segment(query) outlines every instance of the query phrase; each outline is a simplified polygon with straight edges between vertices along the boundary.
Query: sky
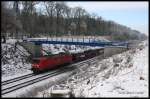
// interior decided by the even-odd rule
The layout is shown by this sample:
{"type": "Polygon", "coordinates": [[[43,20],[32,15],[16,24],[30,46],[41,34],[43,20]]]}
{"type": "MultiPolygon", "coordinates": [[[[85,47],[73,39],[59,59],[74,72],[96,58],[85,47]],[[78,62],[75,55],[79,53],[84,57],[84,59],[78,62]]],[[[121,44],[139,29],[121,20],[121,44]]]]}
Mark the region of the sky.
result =
{"type": "Polygon", "coordinates": [[[124,25],[131,28],[132,29],[137,30],[144,34],[149,35],[148,21],[148,6],[149,6],[148,2],[113,2],[109,1],[111,2],[106,1],[108,2],[100,1],[102,2],[94,1],[96,2],[86,1],[87,2],[83,1],[78,2],[72,1],[74,2],[66,2],[69,7],[79,7],[79,6],[83,8],[88,12],[91,14],[94,13],[99,16],[100,16],[105,20],[111,20],[123,25],[124,25]]]}

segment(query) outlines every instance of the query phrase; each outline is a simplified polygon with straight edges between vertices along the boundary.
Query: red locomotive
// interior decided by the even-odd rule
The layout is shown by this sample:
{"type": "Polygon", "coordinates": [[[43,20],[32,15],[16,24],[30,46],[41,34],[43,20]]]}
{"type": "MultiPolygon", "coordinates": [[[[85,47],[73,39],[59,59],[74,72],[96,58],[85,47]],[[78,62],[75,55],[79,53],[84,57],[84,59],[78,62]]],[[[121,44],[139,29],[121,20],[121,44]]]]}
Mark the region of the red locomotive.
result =
{"type": "Polygon", "coordinates": [[[59,65],[68,64],[72,62],[72,55],[70,54],[60,53],[62,54],[53,55],[49,56],[45,56],[37,58],[33,58],[32,69],[33,72],[36,73],[40,71],[49,70],[49,69],[53,69],[59,66],[59,65]]]}
{"type": "Polygon", "coordinates": [[[36,73],[40,71],[43,71],[56,68],[57,67],[59,67],[59,65],[62,65],[74,62],[77,62],[82,61],[87,59],[92,58],[98,55],[103,54],[104,49],[102,47],[101,49],[97,49],[84,51],[83,52],[68,54],[70,53],[62,53],[54,55],[47,56],[43,56],[38,58],[33,58],[32,69],[33,72],[36,73]]]}

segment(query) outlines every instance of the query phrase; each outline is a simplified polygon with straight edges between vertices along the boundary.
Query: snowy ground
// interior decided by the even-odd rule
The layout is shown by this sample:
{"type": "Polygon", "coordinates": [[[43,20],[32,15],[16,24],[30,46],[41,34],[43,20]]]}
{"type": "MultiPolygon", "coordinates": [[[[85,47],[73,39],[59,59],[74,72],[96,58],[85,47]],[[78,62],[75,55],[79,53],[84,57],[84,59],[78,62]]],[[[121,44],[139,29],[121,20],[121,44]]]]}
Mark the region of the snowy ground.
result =
{"type": "Polygon", "coordinates": [[[113,55],[113,56],[107,59],[105,59],[87,67],[79,68],[75,75],[74,75],[70,77],[65,81],[59,84],[57,84],[51,87],[45,92],[48,93],[43,95],[43,92],[41,92],[35,97],[50,97],[50,92],[57,89],[58,90],[67,89],[71,90],[75,97],[148,97],[148,50],[148,46],[147,42],[143,42],[140,46],[140,47],[117,55],[113,55]]]}
{"type": "Polygon", "coordinates": [[[17,47],[15,50],[15,44],[16,40],[14,39],[10,39],[8,40],[7,40],[5,44],[1,44],[2,46],[1,52],[2,52],[1,64],[2,76],[2,80],[5,79],[9,78],[9,76],[11,77],[16,75],[17,74],[22,74],[24,71],[24,73],[28,72],[26,73],[30,72],[31,64],[27,62],[26,61],[27,56],[29,56],[29,52],[28,54],[27,51],[21,46],[17,45],[17,47]]]}
{"type": "MultiPolygon", "coordinates": [[[[65,79],[65,78],[70,76],[70,75],[73,73],[69,71],[64,73],[51,77],[48,79],[35,83],[24,88],[19,89],[10,93],[4,95],[1,97],[19,97],[17,98],[22,97],[34,97],[34,95],[36,95],[38,91],[46,90],[47,89],[54,84],[59,83],[65,79]]],[[[41,75],[36,75],[39,76],[41,75]]]]}
{"type": "MultiPolygon", "coordinates": [[[[135,49],[116,55],[113,56],[107,59],[101,60],[103,61],[98,60],[96,63],[87,65],[88,69],[86,66],[79,68],[77,72],[72,76],[68,77],[68,79],[61,83],[53,86],[46,90],[43,96],[43,91],[38,93],[35,97],[45,97],[50,96],[49,93],[50,92],[55,89],[71,89],[75,97],[147,97],[148,95],[148,46],[147,42],[143,42],[140,46],[139,48],[135,49]]],[[[10,79],[11,78],[16,77],[19,75],[30,73],[31,64],[25,61],[25,55],[29,55],[25,49],[20,46],[17,46],[17,50],[16,51],[14,47],[15,40],[10,39],[9,41],[8,39],[6,44],[1,44],[2,46],[2,56],[1,60],[2,60],[1,64],[2,68],[2,80],[10,79]],[[24,54],[21,52],[23,50],[24,54]]],[[[90,47],[76,46],[52,45],[46,45],[46,44],[42,46],[44,50],[50,51],[53,53],[57,53],[68,49],[74,52],[90,49],[90,47]]]]}

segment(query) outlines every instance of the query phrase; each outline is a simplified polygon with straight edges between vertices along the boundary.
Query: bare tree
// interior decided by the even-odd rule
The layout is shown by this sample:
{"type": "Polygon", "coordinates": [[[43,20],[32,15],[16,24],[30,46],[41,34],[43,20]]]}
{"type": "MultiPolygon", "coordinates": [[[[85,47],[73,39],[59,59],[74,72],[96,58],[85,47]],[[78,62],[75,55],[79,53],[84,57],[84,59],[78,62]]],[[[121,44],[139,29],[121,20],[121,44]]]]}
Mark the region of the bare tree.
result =
{"type": "Polygon", "coordinates": [[[71,19],[70,21],[71,17],[71,10],[68,6],[64,4],[63,7],[63,11],[62,16],[63,14],[64,22],[63,20],[64,24],[63,23],[64,27],[64,33],[68,33],[67,34],[70,32],[69,29],[70,23],[71,25],[71,19]]]}
{"type": "Polygon", "coordinates": [[[6,34],[3,35],[7,35],[8,31],[9,33],[10,31],[12,36],[14,30],[16,27],[16,22],[14,12],[11,8],[8,7],[8,2],[2,2],[2,8],[1,6],[2,10],[1,14],[2,18],[2,23],[1,21],[2,27],[2,32],[6,34]]]}
{"type": "Polygon", "coordinates": [[[20,3],[19,1],[14,1],[13,6],[13,7],[15,14],[16,25],[15,30],[16,34],[15,32],[15,37],[18,38],[19,34],[18,33],[19,29],[21,32],[22,26],[22,25],[19,19],[20,11],[19,7],[20,3]]]}
{"type": "Polygon", "coordinates": [[[65,5],[65,3],[63,2],[57,2],[55,7],[56,15],[56,37],[58,32],[59,34],[60,32],[60,25],[58,25],[62,22],[60,22],[60,18],[64,16],[62,15],[64,11],[64,9],[63,9],[65,5]]]}
{"type": "Polygon", "coordinates": [[[22,9],[23,16],[23,20],[22,20],[24,24],[23,23],[24,27],[24,30],[26,30],[26,32],[29,32],[31,37],[32,34],[32,36],[36,35],[34,33],[34,26],[35,20],[34,15],[36,11],[35,6],[35,5],[39,3],[40,2],[30,1],[24,1],[22,2],[23,10],[22,9]]]}
{"type": "Polygon", "coordinates": [[[81,30],[81,22],[83,19],[84,14],[85,16],[86,11],[80,7],[75,7],[75,11],[74,18],[78,19],[77,20],[76,25],[77,23],[76,33],[79,34],[80,34],[81,30]]]}
{"type": "Polygon", "coordinates": [[[62,2],[56,2],[48,1],[42,2],[28,1],[16,1],[12,2],[2,2],[1,6],[2,10],[1,9],[2,23],[1,21],[2,29],[2,33],[11,32],[11,34],[16,33],[16,37],[21,32],[27,33],[31,36],[37,35],[37,34],[41,33],[45,33],[45,35],[65,35],[69,34],[78,35],[97,35],[112,36],[114,40],[115,39],[121,40],[130,39],[135,39],[140,38],[142,39],[146,36],[142,35],[138,35],[140,34],[139,32],[125,26],[112,21],[107,21],[105,20],[101,17],[95,14],[94,13],[90,14],[84,9],[80,7],[71,8],[66,5],[66,3],[62,2]],[[44,7],[40,7],[43,6],[43,5],[40,4],[44,4],[44,7]],[[42,13],[45,12],[47,13],[42,13]]]}
{"type": "Polygon", "coordinates": [[[54,22],[53,17],[54,19],[54,13],[56,12],[54,12],[56,4],[56,2],[46,2],[44,3],[46,11],[46,12],[49,18],[49,21],[47,23],[48,29],[49,27],[49,32],[52,33],[55,31],[54,26],[54,22]]]}

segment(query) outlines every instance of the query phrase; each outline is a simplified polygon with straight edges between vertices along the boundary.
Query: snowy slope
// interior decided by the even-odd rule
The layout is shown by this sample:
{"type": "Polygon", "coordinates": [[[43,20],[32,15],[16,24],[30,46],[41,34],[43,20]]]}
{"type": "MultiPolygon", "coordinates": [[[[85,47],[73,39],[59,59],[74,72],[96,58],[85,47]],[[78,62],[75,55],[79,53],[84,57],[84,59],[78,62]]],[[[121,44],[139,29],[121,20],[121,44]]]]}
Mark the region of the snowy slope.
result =
{"type": "MultiPolygon", "coordinates": [[[[132,61],[123,63],[123,60],[122,63],[116,68],[114,67],[110,72],[106,72],[103,76],[99,75],[102,73],[99,73],[97,77],[91,78],[89,79],[93,82],[88,85],[84,85],[84,89],[83,87],[79,90],[84,90],[82,95],[85,97],[148,97],[148,47],[147,47],[142,50],[136,49],[136,53],[135,54],[129,53],[131,52],[124,53],[121,55],[119,56],[123,57],[123,55],[125,55],[129,57],[131,57],[131,60],[132,61]],[[131,56],[128,56],[129,55],[131,56]],[[133,57],[132,56],[133,54],[133,57]],[[133,58],[133,61],[132,59],[133,58]],[[126,63],[128,64],[125,64],[126,63]],[[96,81],[97,80],[99,81],[96,81]]],[[[123,58],[121,59],[125,60],[127,59],[123,58]]],[[[76,91],[75,91],[75,92],[79,93],[76,91]]]]}
{"type": "MultiPolygon", "coordinates": [[[[139,52],[135,54],[132,61],[133,61],[133,67],[129,67],[129,70],[128,68],[120,71],[116,76],[110,75],[112,76],[105,80],[104,81],[98,82],[94,85],[97,86],[93,88],[84,93],[86,97],[87,96],[94,97],[96,93],[99,97],[148,97],[148,55],[148,47],[147,47],[141,51],[137,51],[139,52]],[[91,94],[88,94],[89,93],[91,94]]],[[[88,85],[87,87],[89,87],[88,85]]]]}
{"type": "MultiPolygon", "coordinates": [[[[101,61],[100,60],[93,64],[90,64],[90,66],[83,66],[83,67],[78,69],[78,70],[74,75],[70,77],[64,82],[60,84],[52,86],[47,91],[48,94],[50,94],[51,90],[60,89],[60,90],[65,89],[70,89],[76,98],[77,97],[148,97],[148,50],[148,46],[147,41],[139,45],[139,48],[134,49],[117,55],[113,55],[113,56],[107,59],[105,59],[101,61]]],[[[37,95],[37,97],[39,97],[44,93],[42,92],[37,95]]]]}
{"type": "MultiPolygon", "coordinates": [[[[99,60],[95,63],[91,63],[88,65],[83,66],[79,68],[78,69],[73,76],[68,77],[68,79],[61,83],[57,85],[52,86],[47,92],[48,92],[53,89],[71,89],[73,94],[77,97],[147,97],[148,95],[148,46],[148,42],[143,41],[139,46],[139,48],[131,50],[128,51],[108,58],[107,59],[99,60]]],[[[25,61],[24,55],[29,55],[26,50],[22,47],[21,46],[17,46],[20,50],[15,51],[14,44],[17,40],[9,39],[6,44],[1,44],[2,46],[2,59],[1,57],[2,63],[2,80],[7,80],[5,79],[16,77],[22,74],[26,74],[30,72],[31,64],[25,61]],[[25,52],[23,54],[21,51],[25,52]]],[[[43,49],[53,53],[58,53],[66,50],[70,50],[70,52],[76,52],[85,50],[92,49],[91,47],[76,46],[54,45],[45,45],[47,44],[43,45],[43,49]]],[[[37,95],[38,97],[42,96],[43,92],[42,92],[37,95]]]]}
{"type": "Polygon", "coordinates": [[[1,62],[2,66],[1,64],[2,70],[2,80],[9,78],[10,75],[11,77],[16,75],[18,74],[20,74],[31,71],[29,69],[31,68],[31,64],[30,63],[26,61],[27,56],[29,56],[29,53],[21,46],[19,46],[17,45],[15,50],[15,44],[16,40],[14,39],[10,39],[6,41],[6,44],[1,44],[2,46],[2,55],[1,62]]]}

